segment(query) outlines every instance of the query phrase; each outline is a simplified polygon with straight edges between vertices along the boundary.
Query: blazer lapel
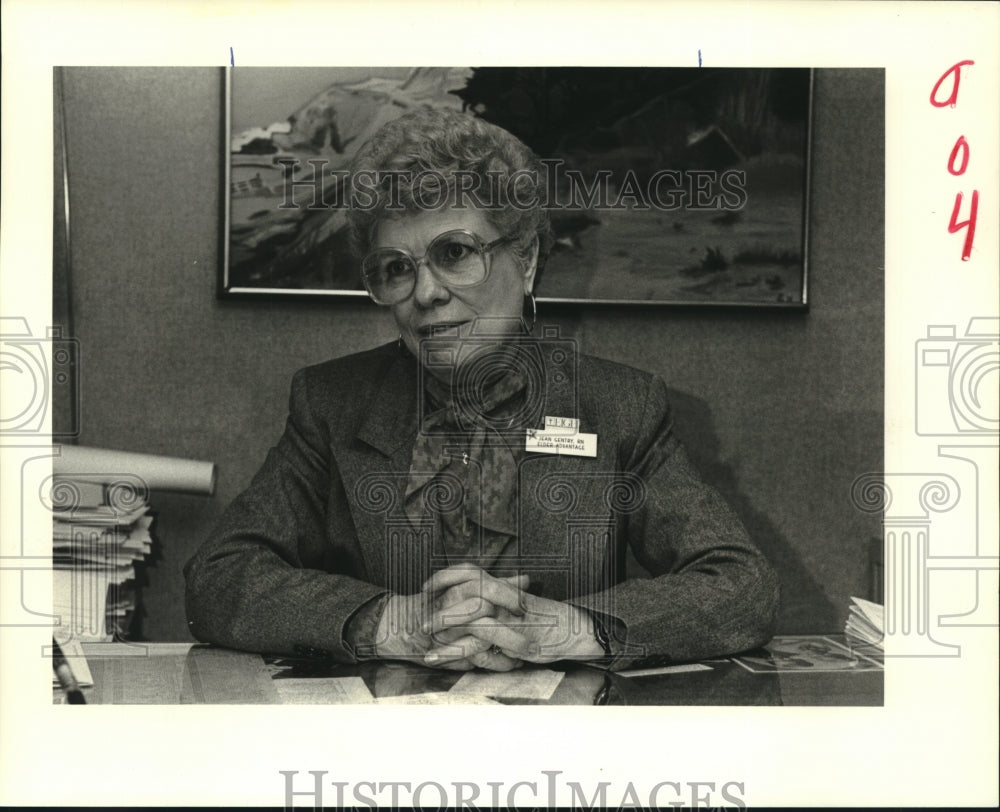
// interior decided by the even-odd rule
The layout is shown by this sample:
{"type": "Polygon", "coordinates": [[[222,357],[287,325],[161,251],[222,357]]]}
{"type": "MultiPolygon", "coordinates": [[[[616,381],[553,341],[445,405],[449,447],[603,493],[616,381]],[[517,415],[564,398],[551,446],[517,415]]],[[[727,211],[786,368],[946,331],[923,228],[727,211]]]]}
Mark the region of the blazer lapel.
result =
{"type": "Polygon", "coordinates": [[[411,445],[416,432],[418,375],[415,360],[401,353],[393,361],[385,373],[380,387],[374,399],[366,406],[367,414],[358,431],[357,438],[388,457],[396,455],[404,444],[411,445]]]}
{"type": "Polygon", "coordinates": [[[367,413],[357,432],[356,441],[346,448],[334,449],[340,468],[347,497],[370,578],[375,583],[387,586],[396,591],[411,591],[420,572],[409,572],[405,562],[392,560],[394,555],[391,551],[412,550],[414,544],[402,543],[401,534],[414,534],[403,513],[403,499],[417,427],[417,393],[418,379],[416,363],[412,358],[400,354],[386,370],[376,396],[365,406],[367,413]]]}

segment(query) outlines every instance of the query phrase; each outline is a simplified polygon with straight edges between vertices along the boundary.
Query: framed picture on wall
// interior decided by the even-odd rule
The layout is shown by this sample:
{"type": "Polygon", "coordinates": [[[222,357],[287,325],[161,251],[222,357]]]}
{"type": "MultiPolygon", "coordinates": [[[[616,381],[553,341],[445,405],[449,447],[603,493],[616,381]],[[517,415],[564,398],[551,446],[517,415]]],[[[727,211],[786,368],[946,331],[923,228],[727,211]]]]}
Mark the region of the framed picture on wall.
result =
{"type": "Polygon", "coordinates": [[[512,131],[542,158],[555,243],[535,291],[540,302],[803,308],[807,306],[809,157],[812,73],[809,69],[719,68],[267,68],[224,69],[224,206],[219,294],[223,296],[364,296],[357,260],[348,247],[345,212],[351,196],[346,169],[357,149],[387,121],[420,104],[464,110],[512,131]]]}

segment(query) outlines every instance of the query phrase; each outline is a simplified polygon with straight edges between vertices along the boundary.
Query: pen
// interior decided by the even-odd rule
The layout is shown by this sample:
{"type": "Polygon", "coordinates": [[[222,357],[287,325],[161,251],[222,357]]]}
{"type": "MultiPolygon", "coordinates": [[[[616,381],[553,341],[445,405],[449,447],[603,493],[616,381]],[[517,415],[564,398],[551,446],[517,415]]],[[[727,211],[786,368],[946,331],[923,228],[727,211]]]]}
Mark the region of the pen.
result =
{"type": "Polygon", "coordinates": [[[87,704],[74,676],[71,668],[54,636],[53,638],[52,661],[55,674],[66,696],[68,704],[87,704]]]}

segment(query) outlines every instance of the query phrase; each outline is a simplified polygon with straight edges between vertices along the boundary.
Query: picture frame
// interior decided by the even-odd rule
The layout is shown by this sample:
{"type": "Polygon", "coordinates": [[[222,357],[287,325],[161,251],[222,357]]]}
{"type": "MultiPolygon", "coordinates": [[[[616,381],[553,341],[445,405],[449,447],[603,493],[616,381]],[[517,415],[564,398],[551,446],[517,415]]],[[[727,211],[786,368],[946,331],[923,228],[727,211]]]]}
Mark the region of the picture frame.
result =
{"type": "Polygon", "coordinates": [[[499,67],[475,68],[243,68],[223,70],[223,207],[218,293],[220,297],[367,297],[347,239],[345,211],[350,199],[346,170],[355,151],[385,122],[419,104],[467,111],[506,128],[531,147],[543,161],[555,245],[536,283],[537,302],[584,305],[652,305],[808,309],[809,189],[813,70],[806,68],[579,68],[499,67]]]}

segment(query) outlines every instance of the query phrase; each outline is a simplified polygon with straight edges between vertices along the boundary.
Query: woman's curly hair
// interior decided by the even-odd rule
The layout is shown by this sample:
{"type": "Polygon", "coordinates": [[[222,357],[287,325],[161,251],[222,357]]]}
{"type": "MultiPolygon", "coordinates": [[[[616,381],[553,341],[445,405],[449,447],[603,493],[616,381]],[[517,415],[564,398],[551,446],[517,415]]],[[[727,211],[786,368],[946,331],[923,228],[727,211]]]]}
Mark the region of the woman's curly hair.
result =
{"type": "Polygon", "coordinates": [[[536,155],[510,132],[470,114],[426,107],[409,112],[383,125],[360,149],[351,163],[352,194],[347,217],[352,248],[360,257],[370,251],[376,227],[383,220],[460,201],[481,211],[500,234],[517,236],[511,248],[523,267],[531,260],[536,236],[538,241],[538,278],[553,242],[548,213],[543,204],[546,198],[546,176],[536,155]]]}

